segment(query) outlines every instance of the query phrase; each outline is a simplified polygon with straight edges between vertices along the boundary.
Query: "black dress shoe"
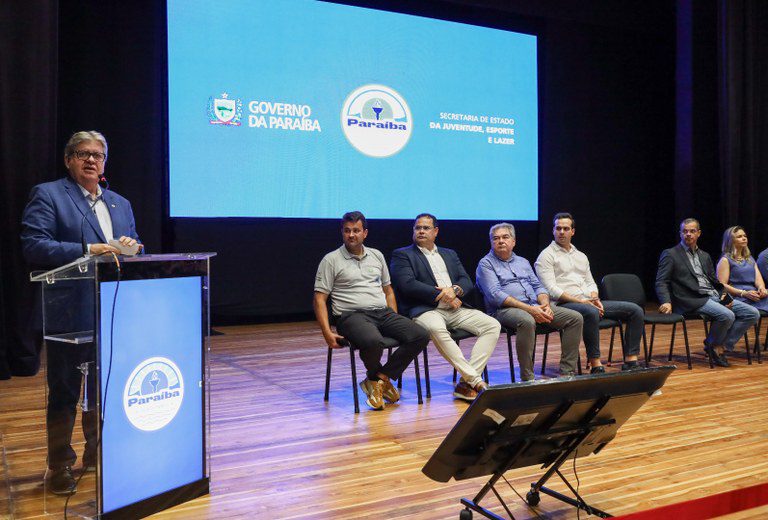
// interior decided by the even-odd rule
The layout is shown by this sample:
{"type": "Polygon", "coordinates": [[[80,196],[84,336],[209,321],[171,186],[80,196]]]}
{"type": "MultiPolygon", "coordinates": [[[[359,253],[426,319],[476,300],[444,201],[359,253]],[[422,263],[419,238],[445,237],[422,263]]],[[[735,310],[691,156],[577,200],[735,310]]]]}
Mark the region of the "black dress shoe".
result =
{"type": "Polygon", "coordinates": [[[595,366],[590,369],[590,374],[600,374],[605,373],[605,369],[604,366],[600,365],[601,366],[595,366]]]}
{"type": "Polygon", "coordinates": [[[704,350],[709,358],[710,362],[714,365],[722,367],[728,367],[730,366],[726,359],[725,359],[724,355],[718,354],[712,347],[706,346],[704,350]]]}
{"type": "Polygon", "coordinates": [[[55,469],[49,469],[47,479],[47,488],[49,492],[58,495],[68,495],[76,493],[76,482],[72,474],[71,466],[64,466],[66,467],[55,469]]]}

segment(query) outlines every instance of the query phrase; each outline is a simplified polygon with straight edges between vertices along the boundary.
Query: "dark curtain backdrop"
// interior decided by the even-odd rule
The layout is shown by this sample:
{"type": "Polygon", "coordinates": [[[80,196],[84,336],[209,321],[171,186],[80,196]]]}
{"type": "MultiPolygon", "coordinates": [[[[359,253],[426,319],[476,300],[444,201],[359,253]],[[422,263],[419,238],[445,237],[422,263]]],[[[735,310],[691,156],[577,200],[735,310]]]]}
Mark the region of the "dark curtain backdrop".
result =
{"type": "MultiPolygon", "coordinates": [[[[692,213],[705,224],[705,248],[716,254],[721,231],[732,217],[754,229],[765,212],[759,199],[765,195],[765,131],[760,123],[765,112],[765,7],[759,2],[695,1],[599,1],[447,0],[432,2],[364,2],[368,6],[391,6],[441,17],[533,28],[540,34],[540,221],[518,224],[518,253],[532,260],[549,241],[551,214],[570,209],[577,217],[576,245],[589,254],[596,278],[610,272],[636,272],[651,290],[659,250],[677,242],[677,220],[692,213]]],[[[98,129],[106,135],[111,149],[106,171],[113,189],[132,200],[140,235],[150,252],[218,251],[212,263],[212,309],[217,322],[285,320],[310,316],[312,283],[318,260],[341,242],[336,220],[167,219],[165,137],[165,12],[163,2],[73,0],[30,2],[14,0],[0,3],[0,148],[2,241],[0,299],[0,376],[34,369],[35,340],[23,344],[23,310],[31,289],[20,253],[19,219],[31,186],[64,175],[60,152],[68,135],[80,129],[98,129]]],[[[488,248],[487,232],[490,222],[442,222],[439,244],[457,249],[470,272],[488,248]]],[[[369,242],[386,253],[410,242],[409,221],[372,221],[369,242]]],[[[503,177],[489,192],[502,205],[505,186],[503,177]]],[[[753,229],[754,244],[768,242],[753,229]]]]}
{"type": "Polygon", "coordinates": [[[0,379],[9,376],[11,372],[22,375],[37,371],[37,347],[41,338],[30,337],[24,317],[30,310],[34,289],[28,279],[27,272],[21,256],[19,239],[21,214],[31,186],[50,179],[56,170],[56,118],[58,70],[57,54],[58,8],[56,1],[44,2],[0,1],[0,176],[0,274],[0,379]]]}
{"type": "Polygon", "coordinates": [[[768,200],[768,84],[768,2],[757,0],[720,0],[718,16],[719,114],[719,144],[721,181],[720,186],[724,203],[722,209],[723,226],[745,225],[754,254],[768,246],[768,227],[766,223],[768,200]]]}

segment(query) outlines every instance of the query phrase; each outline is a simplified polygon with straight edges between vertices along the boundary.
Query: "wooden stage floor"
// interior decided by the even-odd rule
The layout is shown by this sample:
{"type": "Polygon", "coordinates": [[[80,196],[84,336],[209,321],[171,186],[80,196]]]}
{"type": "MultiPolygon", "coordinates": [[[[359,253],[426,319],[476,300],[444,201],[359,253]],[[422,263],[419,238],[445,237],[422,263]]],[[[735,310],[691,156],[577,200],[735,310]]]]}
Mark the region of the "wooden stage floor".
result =
{"type": "MultiPolygon", "coordinates": [[[[418,406],[412,369],[406,370],[402,402],[379,412],[367,410],[363,401],[360,415],[353,412],[348,353],[342,350],[336,354],[329,403],[323,401],[326,347],[314,322],[220,328],[225,335],[212,337],[211,374],[211,494],[154,516],[162,519],[287,518],[398,518],[423,519],[458,518],[461,497],[473,498],[486,479],[475,479],[444,484],[431,481],[420,472],[423,465],[468,405],[452,400],[451,369],[430,344],[431,399],[418,406]]],[[[618,515],[768,482],[768,363],[747,365],[742,342],[738,345],[739,355],[731,357],[733,367],[710,370],[702,352],[703,329],[700,322],[689,324],[694,370],[686,369],[682,336],[678,337],[673,363],[678,366],[665,387],[632,418],[603,452],[577,461],[581,494],[594,506],[618,515]]],[[[42,376],[0,382],[0,456],[0,518],[62,518],[63,499],[43,497],[42,480],[45,468],[44,395],[42,376]]],[[[517,518],[577,519],[576,510],[545,495],[536,511],[530,511],[504,483],[499,489],[517,518]]],[[[489,365],[492,385],[510,383],[505,337],[501,338],[489,365]]],[[[536,466],[508,472],[508,480],[522,496],[541,471],[536,466]]],[[[665,364],[670,333],[663,326],[657,333],[654,364],[665,364]]],[[[559,339],[553,334],[547,376],[554,376],[559,356],[559,339]]],[[[734,518],[768,518],[768,507],[728,516],[734,518]]],[[[492,494],[482,504],[504,514],[492,494]]],[[[607,353],[607,333],[603,333],[603,353],[607,353]]],[[[564,486],[552,480],[552,487],[564,492],[564,486]]],[[[563,472],[570,478],[574,476],[570,464],[563,472]]],[[[358,359],[358,374],[365,373],[358,359]]],[[[537,378],[541,354],[537,358],[537,378]]]]}

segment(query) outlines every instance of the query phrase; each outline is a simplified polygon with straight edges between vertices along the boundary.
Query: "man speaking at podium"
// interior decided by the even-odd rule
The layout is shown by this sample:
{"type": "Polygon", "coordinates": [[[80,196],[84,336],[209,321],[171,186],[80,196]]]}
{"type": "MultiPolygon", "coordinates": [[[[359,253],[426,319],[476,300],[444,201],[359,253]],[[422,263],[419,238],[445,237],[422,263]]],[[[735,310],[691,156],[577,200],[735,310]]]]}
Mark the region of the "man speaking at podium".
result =
{"type": "MultiPolygon", "coordinates": [[[[65,146],[64,161],[70,177],[34,186],[22,217],[22,249],[26,261],[35,268],[52,269],[71,262],[86,254],[120,253],[119,249],[108,242],[115,239],[126,248],[139,246],[132,209],[128,200],[110,190],[101,188],[108,148],[104,136],[97,131],[82,131],[74,134],[65,146]]],[[[94,358],[92,344],[76,345],[57,342],[47,342],[47,383],[49,387],[46,420],[48,443],[48,471],[46,476],[48,490],[57,494],[75,493],[75,482],[70,469],[77,457],[71,445],[71,440],[79,397],[82,375],[77,366],[94,358]]],[[[96,465],[96,411],[83,412],[83,425],[86,441],[83,463],[85,469],[96,465]]],[[[89,384],[89,390],[95,390],[95,384],[89,384]]]]}

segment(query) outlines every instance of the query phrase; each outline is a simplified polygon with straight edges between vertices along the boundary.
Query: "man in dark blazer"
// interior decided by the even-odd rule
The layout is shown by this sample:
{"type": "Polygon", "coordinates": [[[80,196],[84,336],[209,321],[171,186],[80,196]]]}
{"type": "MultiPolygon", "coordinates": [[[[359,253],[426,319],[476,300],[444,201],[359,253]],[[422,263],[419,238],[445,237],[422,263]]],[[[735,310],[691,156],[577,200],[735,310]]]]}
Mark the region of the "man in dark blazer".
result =
{"type": "Polygon", "coordinates": [[[434,245],[439,230],[437,220],[433,215],[424,213],[416,217],[413,230],[413,244],[393,251],[390,270],[400,310],[429,331],[434,344],[443,357],[460,373],[462,379],[454,389],[454,397],[465,400],[473,400],[479,392],[487,387],[481,375],[497,343],[501,325],[493,318],[477,310],[467,308],[462,300],[473,290],[473,283],[461,263],[455,251],[434,245]],[[466,359],[458,345],[451,338],[449,329],[463,329],[477,336],[470,359],[466,359]]]}
{"type": "MultiPolygon", "coordinates": [[[[51,269],[71,262],[86,254],[120,253],[120,249],[108,242],[115,239],[125,248],[141,247],[138,241],[132,209],[128,201],[110,190],[101,190],[99,183],[103,176],[108,147],[102,134],[92,131],[75,133],[65,146],[64,161],[70,177],[34,186],[23,214],[21,240],[24,257],[31,267],[38,269],[51,269]]],[[[93,344],[75,345],[50,341],[46,342],[48,397],[46,423],[48,438],[48,471],[46,477],[46,488],[57,495],[75,493],[75,481],[70,470],[77,457],[71,445],[71,441],[82,379],[78,366],[94,359],[93,344]]],[[[83,412],[83,428],[86,439],[83,468],[95,467],[96,459],[96,411],[83,412]]],[[[64,297],[78,300],[86,296],[75,287],[61,287],[69,290],[64,297]]],[[[89,392],[95,388],[95,377],[89,384],[89,392]]],[[[40,320],[39,316],[31,316],[30,320],[40,320]]],[[[75,307],[78,302],[72,301],[71,307],[75,307]]],[[[93,396],[89,395],[89,400],[94,403],[93,396]]]]}
{"type": "Polygon", "coordinates": [[[742,337],[747,329],[755,324],[759,318],[759,313],[753,306],[734,300],[726,303],[722,299],[726,294],[725,289],[717,279],[711,256],[698,248],[697,242],[701,234],[700,225],[696,219],[689,218],[682,221],[680,228],[681,243],[661,253],[656,280],[656,291],[660,303],[659,312],[664,313],[695,313],[705,315],[712,321],[709,334],[705,340],[705,350],[713,364],[720,366],[729,366],[724,351],[733,351],[735,343],[742,337]]]}

